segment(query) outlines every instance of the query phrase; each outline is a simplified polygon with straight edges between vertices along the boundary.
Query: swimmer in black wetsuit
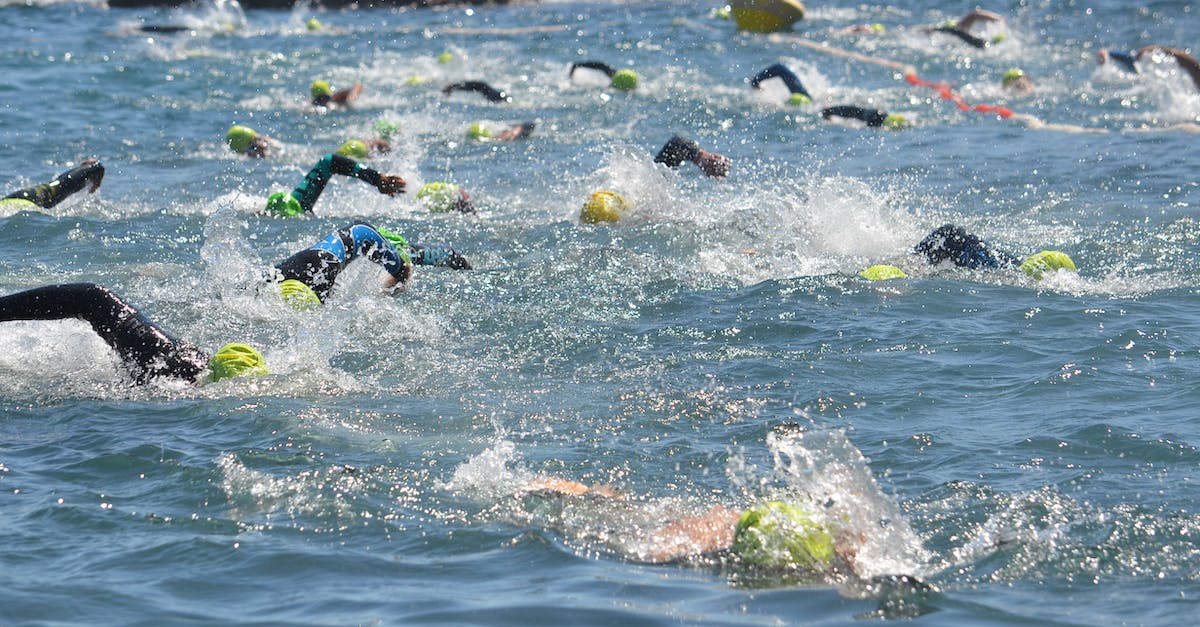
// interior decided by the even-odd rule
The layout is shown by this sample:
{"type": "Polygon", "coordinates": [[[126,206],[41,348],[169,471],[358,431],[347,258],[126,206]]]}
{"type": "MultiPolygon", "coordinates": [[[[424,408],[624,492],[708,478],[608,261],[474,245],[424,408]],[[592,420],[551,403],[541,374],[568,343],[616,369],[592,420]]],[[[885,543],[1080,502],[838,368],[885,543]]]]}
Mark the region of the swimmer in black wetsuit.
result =
{"type": "Polygon", "coordinates": [[[465,81],[447,85],[442,89],[442,93],[447,96],[456,91],[471,91],[479,93],[493,103],[506,102],[511,102],[511,98],[506,92],[494,88],[485,82],[481,81],[465,81]]]}
{"type": "Polygon", "coordinates": [[[211,357],[192,343],[175,338],[164,331],[108,288],[92,283],[47,286],[0,297],[0,321],[78,319],[88,322],[99,336],[116,351],[136,382],[142,385],[158,378],[176,379],[199,384],[202,375],[209,371],[212,380],[226,376],[266,373],[261,354],[244,344],[228,344],[211,357]]]}
{"type": "Polygon", "coordinates": [[[19,204],[28,203],[40,208],[50,208],[60,203],[71,195],[88,187],[88,193],[95,193],[101,185],[105,172],[104,166],[97,160],[93,158],[84,161],[78,166],[59,175],[50,182],[17,191],[0,200],[0,204],[19,204]]]}
{"type": "Polygon", "coordinates": [[[990,247],[982,239],[959,226],[951,224],[946,224],[937,228],[919,242],[914,248],[913,252],[924,256],[929,264],[936,264],[947,260],[959,267],[971,269],[991,269],[1005,267],[1018,267],[1022,261],[1018,257],[990,247]]]}
{"type": "Polygon", "coordinates": [[[812,96],[805,88],[798,77],[789,69],[781,63],[776,63],[766,68],[747,80],[754,89],[761,89],[761,83],[772,78],[777,78],[781,79],[792,95],[792,100],[798,103],[812,102],[812,96]]]}
{"type": "Polygon", "coordinates": [[[860,107],[851,105],[840,105],[822,109],[821,113],[823,118],[827,120],[836,117],[859,120],[863,122],[869,127],[883,127],[895,129],[903,127],[907,125],[906,119],[901,114],[889,114],[885,111],[860,107]]]}
{"type": "Polygon", "coordinates": [[[346,156],[335,154],[326,154],[316,163],[297,187],[290,193],[278,192],[270,195],[265,210],[287,217],[293,217],[312,210],[332,175],[337,174],[357,178],[377,187],[381,194],[392,196],[405,191],[406,181],[398,175],[382,174],[346,156]]]}
{"type": "Polygon", "coordinates": [[[950,21],[940,27],[925,29],[929,32],[939,32],[953,35],[969,45],[976,48],[983,49],[988,47],[993,43],[998,43],[1007,38],[1002,34],[998,34],[990,40],[986,40],[969,33],[976,23],[985,22],[1004,24],[1004,18],[1000,15],[990,11],[974,10],[956,21],[950,21]]]}
{"type": "Polygon", "coordinates": [[[731,167],[731,162],[729,158],[723,155],[701,149],[696,141],[675,135],[662,147],[654,159],[654,163],[662,163],[672,168],[677,168],[685,161],[694,162],[708,177],[723,178],[728,175],[731,167]]]}

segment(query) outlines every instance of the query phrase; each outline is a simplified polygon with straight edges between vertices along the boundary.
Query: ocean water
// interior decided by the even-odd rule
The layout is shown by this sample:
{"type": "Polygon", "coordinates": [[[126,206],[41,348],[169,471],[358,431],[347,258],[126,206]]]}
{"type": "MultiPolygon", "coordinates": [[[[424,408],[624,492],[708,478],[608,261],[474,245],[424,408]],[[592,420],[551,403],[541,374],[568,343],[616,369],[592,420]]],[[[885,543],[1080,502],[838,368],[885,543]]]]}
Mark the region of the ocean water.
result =
{"type": "Polygon", "coordinates": [[[920,30],[974,9],[974,3],[817,3],[791,34],[744,34],[711,14],[717,3],[594,1],[435,10],[244,11],[229,2],[181,9],[114,9],[78,2],[0,4],[0,190],[35,185],[94,155],[108,167],[102,189],[49,210],[0,215],[0,294],[57,282],[92,281],[111,286],[172,332],[211,350],[231,339],[262,346],[273,374],[198,387],[166,383],[134,388],[109,349],[80,321],[0,324],[0,624],[846,624],[883,618],[933,624],[1190,624],[1200,601],[1200,307],[1197,137],[1200,93],[1173,60],[1147,58],[1136,77],[1094,63],[1098,47],[1193,46],[1200,16],[1189,1],[995,2],[1007,39],[983,52],[920,30]],[[648,564],[656,526],[719,504],[736,509],[772,498],[803,499],[856,542],[851,575],[817,577],[755,570],[721,556],[648,564]],[[300,316],[256,287],[261,270],[356,218],[394,227],[418,241],[451,243],[475,264],[471,272],[419,267],[410,288],[393,298],[375,292],[379,269],[352,265],[323,309],[300,316]],[[309,217],[285,221],[256,213],[268,193],[292,187],[315,160],[385,118],[401,126],[393,152],[370,163],[410,182],[453,180],[470,190],[479,214],[440,215],[337,176],[309,217]],[[923,265],[907,252],[926,232],[952,221],[1021,256],[1048,248],[1068,252],[1080,269],[1035,282],[1016,271],[975,272],[923,265]],[[653,165],[654,152],[677,132],[733,159],[728,180],[653,165]],[[858,103],[904,114],[911,128],[884,132],[821,120],[817,106],[858,103]],[[790,107],[778,83],[753,92],[743,80],[773,62],[787,63],[813,92],[817,107],[790,107]],[[632,203],[632,214],[615,226],[580,225],[579,207],[594,189],[616,189],[632,203]],[[548,498],[519,491],[544,475],[613,486],[621,498],[548,498]],[[252,162],[225,149],[224,130],[245,123],[281,142],[277,157],[252,162]],[[367,87],[352,110],[315,111],[306,100],[315,78],[367,87]],[[575,60],[600,60],[640,72],[637,91],[615,92],[600,77],[566,72],[575,60]],[[960,110],[935,91],[903,80],[904,65],[926,80],[947,82],[965,103],[1007,106],[1016,118],[960,110]],[[465,135],[473,122],[500,129],[530,119],[538,128],[525,142],[474,142],[465,135]],[[483,79],[513,95],[503,106],[466,93],[443,98],[442,84],[483,79]],[[1038,85],[1033,95],[1006,95],[998,80],[1008,67],[1022,67],[1038,85]],[[902,265],[910,279],[870,283],[854,276],[872,262],[902,265]],[[142,24],[189,26],[180,34],[139,33],[142,24]],[[883,23],[880,34],[847,34],[847,26],[883,23]]]}

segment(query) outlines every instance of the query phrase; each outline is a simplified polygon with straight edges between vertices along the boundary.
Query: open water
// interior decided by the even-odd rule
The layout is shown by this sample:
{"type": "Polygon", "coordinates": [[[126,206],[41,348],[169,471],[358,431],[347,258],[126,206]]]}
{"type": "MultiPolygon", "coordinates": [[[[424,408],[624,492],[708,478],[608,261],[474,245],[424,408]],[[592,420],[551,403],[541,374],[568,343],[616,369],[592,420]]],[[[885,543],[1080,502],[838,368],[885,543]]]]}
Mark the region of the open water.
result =
{"type": "Polygon", "coordinates": [[[705,3],[595,1],[440,10],[243,11],[235,5],[133,10],[59,1],[0,5],[0,190],[42,182],[93,155],[108,166],[102,190],[49,210],[0,216],[0,294],[56,282],[93,281],[113,287],[166,328],[211,350],[232,339],[263,346],[273,374],[194,388],[169,384],[132,388],[111,351],[81,322],[4,323],[0,338],[0,624],[849,624],[865,618],[913,619],[922,624],[1191,624],[1200,610],[1200,240],[1197,136],[1200,94],[1173,60],[1147,58],[1136,77],[1094,63],[1098,47],[1195,46],[1200,17],[1193,3],[1175,0],[1001,1],[985,7],[1007,15],[1006,40],[983,52],[920,30],[973,9],[970,2],[817,2],[791,35],[738,34],[705,3]],[[853,578],[767,576],[716,558],[647,565],[647,530],[677,514],[807,494],[862,541],[853,578]],[[379,271],[369,264],[346,271],[329,305],[303,316],[251,288],[261,270],[355,218],[395,227],[418,241],[452,243],[477,266],[470,273],[420,267],[410,288],[395,299],[374,293],[379,271]],[[286,221],[255,213],[268,193],[292,187],[320,155],[365,134],[379,118],[400,124],[395,152],[370,164],[410,181],[453,180],[471,190],[479,215],[436,214],[339,176],[310,217],[286,221]],[[1080,268],[1037,283],[1019,273],[926,268],[906,252],[926,231],[952,221],[1017,254],[1062,249],[1080,268]],[[823,104],[862,104],[905,114],[912,128],[885,132],[822,121],[815,107],[789,107],[780,84],[754,93],[743,80],[773,62],[788,64],[823,104]],[[727,181],[653,165],[653,154],[677,131],[734,160],[727,181]],[[614,486],[625,499],[537,504],[512,496],[529,478],[545,474],[614,486]],[[616,226],[581,226],[577,213],[588,193],[606,187],[625,194],[635,212],[616,226]],[[278,157],[252,162],[225,149],[225,130],[245,123],[282,142],[278,157]],[[354,109],[320,112],[307,105],[308,84],[315,79],[367,85],[354,109]],[[617,93],[595,76],[566,76],[570,62],[595,59],[640,72],[638,90],[617,93]],[[966,103],[1008,106],[1017,118],[960,110],[932,89],[907,84],[898,63],[952,87],[966,103]],[[495,129],[536,120],[534,136],[517,143],[470,142],[465,129],[478,121],[495,129]],[[512,94],[512,104],[493,105],[472,94],[440,95],[444,83],[484,79],[512,94]],[[1026,97],[1003,93],[998,78],[1010,66],[1025,69],[1039,89],[1026,97]],[[905,266],[909,280],[871,283],[854,274],[879,261],[905,266]],[[140,24],[190,26],[181,34],[138,33],[140,24]],[[882,34],[845,34],[849,25],[883,23],[882,34]],[[918,576],[927,590],[888,575],[918,576]]]}

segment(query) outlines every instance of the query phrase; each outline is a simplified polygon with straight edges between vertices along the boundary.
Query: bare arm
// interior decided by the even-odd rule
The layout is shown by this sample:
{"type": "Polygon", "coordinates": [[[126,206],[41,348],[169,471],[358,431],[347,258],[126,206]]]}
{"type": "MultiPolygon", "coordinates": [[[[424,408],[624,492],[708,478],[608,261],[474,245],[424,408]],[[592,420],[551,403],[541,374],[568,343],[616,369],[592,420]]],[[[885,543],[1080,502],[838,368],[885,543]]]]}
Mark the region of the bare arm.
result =
{"type": "Polygon", "coordinates": [[[741,513],[717,504],[701,515],[687,516],[670,522],[654,533],[653,538],[654,549],[647,558],[650,562],[658,563],[673,561],[692,556],[702,555],[727,549],[733,545],[735,528],[741,513]]]}
{"type": "Polygon", "coordinates": [[[976,9],[965,15],[957,21],[957,27],[964,31],[969,31],[977,22],[998,22],[1002,23],[1006,20],[1000,15],[990,11],[976,9]]]}
{"type": "Polygon", "coordinates": [[[1183,51],[1178,49],[1156,45],[1150,45],[1139,49],[1136,56],[1139,58],[1148,52],[1157,49],[1168,55],[1172,56],[1177,62],[1189,75],[1198,89],[1200,89],[1200,61],[1183,51]]]}

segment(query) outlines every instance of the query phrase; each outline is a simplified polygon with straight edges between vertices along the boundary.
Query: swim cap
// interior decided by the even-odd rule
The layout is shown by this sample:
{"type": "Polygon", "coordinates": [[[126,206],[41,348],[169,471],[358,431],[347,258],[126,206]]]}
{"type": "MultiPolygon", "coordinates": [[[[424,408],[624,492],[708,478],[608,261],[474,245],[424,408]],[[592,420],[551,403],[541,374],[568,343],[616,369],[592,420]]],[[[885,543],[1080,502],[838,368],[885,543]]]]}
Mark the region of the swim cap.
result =
{"type": "Polygon", "coordinates": [[[311,84],[310,89],[312,97],[316,98],[324,96],[331,96],[333,92],[331,86],[325,80],[316,80],[311,84]]]}
{"type": "Polygon", "coordinates": [[[628,207],[627,203],[621,195],[611,191],[605,190],[594,192],[584,204],[580,216],[581,223],[592,224],[607,222],[617,222],[628,207]]]}
{"type": "Polygon", "coordinates": [[[1069,256],[1059,251],[1044,250],[1029,256],[1020,266],[1020,269],[1035,280],[1041,280],[1046,272],[1052,272],[1064,269],[1076,271],[1076,266],[1069,256]]]}
{"type": "Polygon", "coordinates": [[[749,509],[740,517],[736,526],[732,550],[744,562],[760,566],[798,568],[810,570],[823,570],[835,560],[835,554],[832,536],[826,526],[812,520],[808,512],[799,507],[779,501],[770,501],[749,509]]]}
{"type": "Polygon", "coordinates": [[[871,281],[881,280],[902,279],[907,278],[907,274],[897,267],[892,265],[877,264],[860,271],[859,276],[871,281]]]}
{"type": "Polygon", "coordinates": [[[351,140],[346,142],[335,151],[338,154],[356,159],[365,159],[368,155],[368,149],[364,142],[357,140],[351,140]]]}
{"type": "Polygon", "coordinates": [[[411,85],[420,85],[425,83],[427,81],[422,77],[417,75],[413,75],[406,80],[406,84],[411,85]]]}
{"type": "Polygon", "coordinates": [[[886,31],[886,27],[880,23],[874,23],[870,25],[870,30],[876,33],[882,33],[886,31]]]}
{"type": "Polygon", "coordinates": [[[1025,76],[1025,74],[1021,69],[1015,68],[1011,68],[1002,74],[1002,85],[1006,87],[1025,76]]]}
{"type": "Polygon", "coordinates": [[[235,125],[228,130],[226,139],[228,144],[233,151],[244,154],[250,146],[253,139],[258,136],[257,132],[247,126],[235,125]]]}
{"type": "Polygon", "coordinates": [[[807,96],[803,94],[799,93],[792,93],[789,98],[788,103],[790,105],[804,105],[811,104],[812,100],[807,96]]]}
{"type": "Polygon", "coordinates": [[[32,201],[22,198],[5,198],[0,200],[0,207],[7,207],[11,208],[15,211],[34,210],[39,210],[42,208],[32,201]]]}
{"type": "Polygon", "coordinates": [[[1007,35],[1004,33],[999,33],[992,38],[991,41],[994,44],[999,44],[1007,39],[1007,35]]]}
{"type": "Polygon", "coordinates": [[[443,182],[431,182],[423,185],[416,194],[416,198],[433,213],[445,213],[456,209],[457,204],[461,197],[459,186],[443,182]]]}
{"type": "Polygon", "coordinates": [[[449,51],[441,53],[437,58],[437,61],[444,64],[452,61],[454,57],[449,51]]]}
{"type": "Polygon", "coordinates": [[[411,264],[411,256],[409,252],[409,246],[407,241],[404,237],[397,233],[388,229],[382,228],[376,228],[376,231],[390,243],[396,251],[399,257],[407,264],[411,264]]]}
{"type": "Polygon", "coordinates": [[[469,138],[479,140],[492,138],[492,133],[487,127],[480,123],[474,123],[469,129],[467,134],[469,138]]]}
{"type": "Polygon", "coordinates": [[[283,192],[276,192],[269,197],[266,206],[268,212],[281,214],[286,217],[294,217],[303,213],[303,209],[298,200],[289,193],[283,192]]]}
{"type": "Polygon", "coordinates": [[[312,288],[306,284],[298,280],[292,279],[288,279],[279,283],[279,288],[284,301],[296,311],[308,311],[321,304],[320,299],[312,288]]]}
{"type": "Polygon", "coordinates": [[[899,129],[907,127],[908,125],[906,118],[902,115],[898,114],[889,114],[884,118],[882,125],[887,128],[892,129],[899,129]]]}
{"type": "Polygon", "coordinates": [[[381,119],[374,124],[373,128],[381,139],[390,140],[393,135],[399,132],[399,126],[391,121],[385,119],[381,119]]]}
{"type": "Polygon", "coordinates": [[[317,18],[313,17],[306,21],[306,28],[310,31],[320,30],[324,26],[317,18]]]}
{"type": "Polygon", "coordinates": [[[259,351],[248,345],[240,343],[228,343],[219,349],[211,358],[209,362],[210,376],[211,381],[217,381],[221,379],[231,377],[269,374],[264,358],[259,351]]]}
{"type": "Polygon", "coordinates": [[[727,4],[723,6],[718,8],[713,11],[712,16],[717,19],[722,19],[727,20],[731,19],[732,15],[732,7],[727,4]]]}
{"type": "Polygon", "coordinates": [[[624,91],[629,91],[635,89],[638,83],[639,78],[637,73],[630,69],[623,69],[614,73],[611,84],[616,89],[624,91]]]}

